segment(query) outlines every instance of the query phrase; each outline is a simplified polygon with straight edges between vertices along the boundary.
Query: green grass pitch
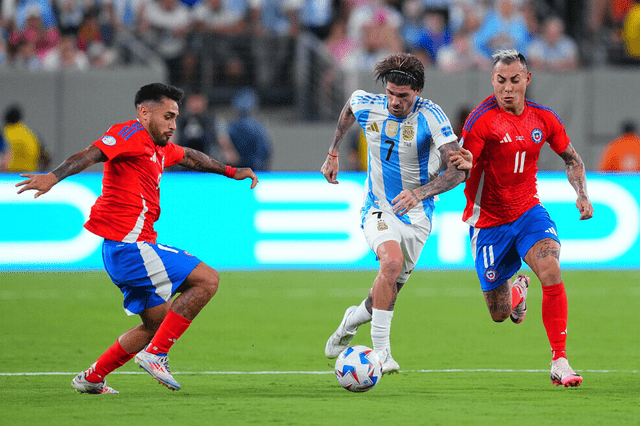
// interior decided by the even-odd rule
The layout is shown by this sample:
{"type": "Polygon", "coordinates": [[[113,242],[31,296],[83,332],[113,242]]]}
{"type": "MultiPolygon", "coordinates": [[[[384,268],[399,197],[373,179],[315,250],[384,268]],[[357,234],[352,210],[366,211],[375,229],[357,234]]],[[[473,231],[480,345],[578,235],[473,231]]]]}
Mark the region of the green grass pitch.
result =
{"type": "MultiPolygon", "coordinates": [[[[349,305],[360,303],[370,287],[376,272],[282,271],[222,272],[219,292],[172,349],[169,362],[183,390],[174,393],[161,387],[131,361],[108,378],[108,384],[121,392],[117,395],[76,395],[69,384],[73,376],[90,365],[124,331],[140,321],[123,313],[121,295],[104,272],[44,273],[1,273],[0,280],[0,420],[4,425],[262,425],[407,424],[428,425],[640,425],[640,271],[565,271],[563,275],[569,299],[568,356],[573,367],[585,378],[581,387],[568,389],[552,386],[549,379],[550,350],[540,316],[541,292],[538,279],[531,279],[527,318],[521,325],[492,323],[473,271],[417,271],[399,295],[392,326],[391,340],[394,358],[401,364],[401,374],[383,377],[377,386],[365,394],[351,394],[340,387],[332,372],[332,362],[324,357],[324,345],[349,305]]],[[[363,325],[353,343],[371,346],[370,325],[363,325]]]]}

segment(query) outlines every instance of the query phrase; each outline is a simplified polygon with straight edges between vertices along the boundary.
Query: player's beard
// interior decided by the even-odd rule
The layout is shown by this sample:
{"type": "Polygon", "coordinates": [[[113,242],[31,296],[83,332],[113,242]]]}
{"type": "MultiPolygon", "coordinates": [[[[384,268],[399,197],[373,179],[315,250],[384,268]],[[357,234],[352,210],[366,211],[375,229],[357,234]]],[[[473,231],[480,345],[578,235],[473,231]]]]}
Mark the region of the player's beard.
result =
{"type": "Polygon", "coordinates": [[[167,145],[172,134],[164,133],[158,130],[154,124],[150,123],[148,132],[156,145],[163,147],[167,145]]]}

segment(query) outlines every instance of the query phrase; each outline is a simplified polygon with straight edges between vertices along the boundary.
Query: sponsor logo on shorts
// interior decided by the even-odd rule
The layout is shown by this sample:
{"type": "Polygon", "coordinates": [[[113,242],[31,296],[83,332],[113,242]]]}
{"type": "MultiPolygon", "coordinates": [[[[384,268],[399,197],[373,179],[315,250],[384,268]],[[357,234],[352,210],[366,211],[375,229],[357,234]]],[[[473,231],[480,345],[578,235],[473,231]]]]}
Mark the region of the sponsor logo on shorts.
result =
{"type": "Polygon", "coordinates": [[[379,222],[378,220],[377,227],[378,231],[383,231],[388,229],[388,226],[385,221],[381,220],[379,222]]]}
{"type": "Polygon", "coordinates": [[[116,139],[112,136],[106,135],[101,138],[102,143],[108,146],[114,146],[116,143],[116,139]]]}
{"type": "Polygon", "coordinates": [[[497,279],[498,275],[496,270],[491,268],[485,271],[485,279],[490,282],[494,282],[497,279]]]}

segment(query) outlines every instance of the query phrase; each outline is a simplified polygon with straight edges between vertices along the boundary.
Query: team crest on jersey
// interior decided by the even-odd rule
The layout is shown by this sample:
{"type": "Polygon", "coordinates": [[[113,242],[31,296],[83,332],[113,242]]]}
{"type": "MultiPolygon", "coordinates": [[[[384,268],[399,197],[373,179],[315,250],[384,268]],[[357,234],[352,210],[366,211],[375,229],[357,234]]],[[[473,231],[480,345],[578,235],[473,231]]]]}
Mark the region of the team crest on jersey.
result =
{"type": "Polygon", "coordinates": [[[537,128],[532,131],[531,136],[532,140],[536,143],[540,143],[543,139],[543,133],[541,129],[537,128]]]}
{"type": "Polygon", "coordinates": [[[101,138],[101,142],[106,145],[109,146],[114,146],[116,143],[116,139],[112,136],[106,135],[101,138]]]}
{"type": "Polygon", "coordinates": [[[388,229],[388,226],[384,220],[379,220],[377,224],[377,227],[378,231],[384,231],[388,229]]]}
{"type": "Polygon", "coordinates": [[[413,126],[408,124],[403,127],[402,134],[402,139],[405,141],[410,141],[414,139],[415,133],[413,126]]]}
{"type": "Polygon", "coordinates": [[[395,137],[397,134],[399,129],[399,125],[397,121],[389,120],[386,125],[385,131],[387,136],[391,138],[395,137]]]}
{"type": "Polygon", "coordinates": [[[485,279],[489,282],[493,282],[497,279],[498,275],[496,270],[491,268],[485,271],[485,279]]]}

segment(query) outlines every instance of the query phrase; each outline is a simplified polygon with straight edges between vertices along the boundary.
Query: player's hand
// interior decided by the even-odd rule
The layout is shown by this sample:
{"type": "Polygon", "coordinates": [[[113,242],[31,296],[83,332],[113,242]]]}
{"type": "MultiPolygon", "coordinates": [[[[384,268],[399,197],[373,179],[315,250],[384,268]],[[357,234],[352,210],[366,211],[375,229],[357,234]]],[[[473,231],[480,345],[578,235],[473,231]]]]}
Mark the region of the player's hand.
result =
{"type": "Polygon", "coordinates": [[[336,184],[340,183],[336,180],[338,174],[339,168],[339,164],[338,157],[333,157],[327,154],[327,158],[324,163],[320,170],[323,175],[330,184],[336,184]]]}
{"type": "Polygon", "coordinates": [[[48,192],[58,181],[56,177],[53,173],[41,174],[35,174],[27,173],[25,174],[20,174],[21,177],[27,177],[28,179],[15,184],[16,187],[23,187],[16,193],[20,194],[27,190],[35,190],[37,191],[34,196],[34,199],[48,192]]]}
{"type": "Polygon", "coordinates": [[[251,168],[238,168],[235,173],[233,177],[233,179],[238,180],[243,180],[247,178],[251,178],[252,180],[251,189],[254,189],[259,181],[256,175],[251,168]]]}
{"type": "Polygon", "coordinates": [[[471,170],[473,163],[473,154],[469,151],[462,147],[460,147],[460,151],[452,151],[450,154],[450,158],[453,164],[460,170],[471,170]]]}
{"type": "Polygon", "coordinates": [[[580,220],[585,220],[589,219],[593,217],[593,206],[591,202],[587,199],[583,198],[578,198],[577,203],[576,201],[576,206],[580,212],[581,213],[580,220]]]}
{"type": "Polygon", "coordinates": [[[420,200],[412,190],[405,189],[397,196],[392,200],[392,204],[393,210],[395,214],[403,215],[407,213],[410,209],[416,206],[420,201],[420,200]]]}

